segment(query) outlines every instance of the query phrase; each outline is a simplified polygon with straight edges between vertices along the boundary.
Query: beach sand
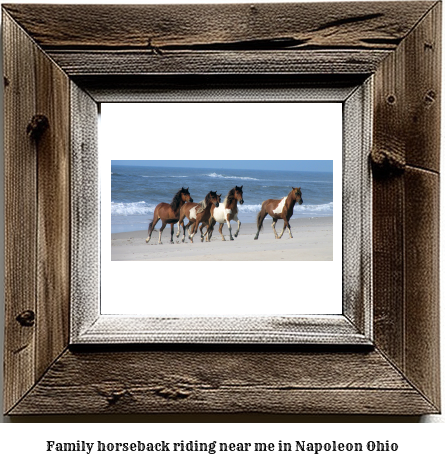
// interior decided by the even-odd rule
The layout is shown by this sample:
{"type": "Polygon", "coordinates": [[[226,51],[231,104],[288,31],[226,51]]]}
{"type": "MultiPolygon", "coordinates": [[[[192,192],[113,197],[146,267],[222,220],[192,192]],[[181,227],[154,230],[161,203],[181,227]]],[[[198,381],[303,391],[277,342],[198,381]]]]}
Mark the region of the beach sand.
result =
{"type": "MultiPolygon", "coordinates": [[[[293,239],[289,238],[288,229],[280,240],[275,239],[271,226],[271,220],[265,220],[264,225],[258,240],[253,240],[257,229],[255,224],[245,223],[241,224],[240,234],[233,241],[229,240],[227,224],[223,229],[226,241],[222,241],[218,230],[219,224],[215,228],[211,242],[201,242],[199,233],[195,236],[192,244],[186,235],[185,243],[181,243],[182,235],[182,228],[180,238],[176,238],[177,229],[175,224],[174,244],[170,244],[170,226],[166,227],[162,235],[163,244],[158,244],[158,228],[154,231],[150,242],[146,244],[147,231],[139,231],[111,234],[111,260],[116,261],[194,261],[198,260],[207,261],[331,261],[333,257],[333,224],[332,217],[290,219],[293,239]]],[[[282,229],[283,221],[277,223],[276,231],[279,235],[282,229]]],[[[236,232],[237,224],[232,221],[232,235],[236,232]]]]}

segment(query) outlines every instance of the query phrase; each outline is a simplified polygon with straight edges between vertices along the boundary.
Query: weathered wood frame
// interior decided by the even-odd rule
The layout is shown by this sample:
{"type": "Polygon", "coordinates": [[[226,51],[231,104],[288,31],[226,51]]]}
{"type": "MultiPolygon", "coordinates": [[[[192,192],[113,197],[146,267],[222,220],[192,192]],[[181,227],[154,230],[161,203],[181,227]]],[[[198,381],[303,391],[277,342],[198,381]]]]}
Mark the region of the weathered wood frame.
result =
{"type": "MultiPolygon", "coordinates": [[[[11,415],[53,413],[241,412],[419,414],[440,411],[439,367],[438,240],[441,13],[440,2],[411,2],[367,3],[150,6],[3,5],[5,120],[6,271],[5,276],[5,380],[4,411],[11,415]],[[70,212],[70,158],[73,151],[72,114],[76,94],[87,113],[92,104],[112,98],[116,93],[134,95],[168,84],[184,89],[203,85],[280,86],[340,86],[363,83],[372,75],[373,134],[370,158],[374,171],[372,227],[373,304],[372,347],[338,346],[153,345],[70,346],[70,263],[87,255],[89,250],[77,250],[71,258],[71,228],[86,214],[80,207],[70,212]]],[[[88,140],[94,142],[94,125],[78,125],[84,137],[77,150],[84,163],[95,169],[88,140]]]]}
{"type": "MultiPolygon", "coordinates": [[[[343,281],[342,302],[332,298],[324,316],[314,317],[311,307],[305,308],[306,316],[292,315],[293,307],[289,306],[285,314],[262,316],[195,316],[178,318],[170,315],[155,316],[141,315],[109,315],[100,296],[104,292],[99,281],[100,269],[99,262],[100,246],[98,214],[99,210],[99,169],[92,164],[100,159],[97,150],[97,134],[91,130],[88,139],[84,133],[83,127],[96,128],[98,119],[98,105],[73,83],[71,90],[71,212],[83,212],[71,223],[71,251],[76,258],[71,264],[70,344],[141,343],[251,343],[276,344],[283,343],[372,345],[372,316],[371,173],[368,157],[371,149],[372,131],[372,77],[357,86],[343,86],[335,88],[296,88],[292,87],[266,88],[260,87],[252,88],[228,87],[185,89],[160,88],[154,91],[149,87],[133,96],[115,89],[112,94],[113,101],[164,102],[255,102],[265,105],[269,102],[334,102],[342,104],[343,134],[342,160],[334,160],[342,170],[342,186],[343,198],[348,199],[335,213],[342,219],[342,237],[337,238],[343,250],[337,255],[342,273],[348,279],[343,281]],[[88,158],[84,157],[81,148],[82,144],[89,146],[88,158]],[[329,314],[340,309],[342,314],[329,314]],[[89,185],[87,194],[84,186],[89,185]]],[[[260,294],[251,295],[245,294],[245,302],[238,300],[237,306],[260,307],[264,301],[260,294]]]]}

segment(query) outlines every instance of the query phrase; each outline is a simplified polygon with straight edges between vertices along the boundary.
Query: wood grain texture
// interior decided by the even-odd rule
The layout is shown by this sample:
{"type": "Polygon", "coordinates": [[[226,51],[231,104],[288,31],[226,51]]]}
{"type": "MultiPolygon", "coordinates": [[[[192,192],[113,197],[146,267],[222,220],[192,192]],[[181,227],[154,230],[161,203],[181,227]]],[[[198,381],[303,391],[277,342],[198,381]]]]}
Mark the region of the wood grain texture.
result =
{"type": "Polygon", "coordinates": [[[37,153],[38,218],[37,231],[37,307],[36,322],[37,326],[36,353],[36,377],[40,377],[52,362],[67,346],[69,337],[70,253],[70,213],[69,209],[70,189],[69,173],[70,169],[70,99],[69,90],[70,80],[41,50],[37,50],[35,58],[36,74],[36,114],[45,115],[48,121],[48,127],[36,141],[37,153]]]}
{"type": "Polygon", "coordinates": [[[178,101],[182,99],[186,101],[242,101],[248,98],[255,101],[264,101],[251,95],[260,90],[268,93],[268,100],[277,93],[281,94],[283,102],[289,100],[289,92],[298,92],[300,96],[304,93],[313,99],[331,101],[332,96],[326,95],[326,90],[339,93],[333,97],[333,101],[344,101],[349,94],[349,90],[363,84],[363,75],[351,74],[344,75],[324,74],[264,74],[204,74],[132,75],[75,75],[72,80],[98,103],[123,102],[146,102],[153,101],[155,96],[161,101],[178,101]],[[233,98],[228,100],[227,95],[229,91],[233,92],[233,98]],[[207,96],[200,100],[198,94],[207,96]]]}
{"type": "Polygon", "coordinates": [[[204,54],[200,51],[174,51],[157,54],[147,51],[74,51],[49,51],[49,55],[58,63],[60,67],[75,79],[77,76],[132,75],[179,74],[223,74],[227,75],[236,74],[311,74],[363,74],[368,75],[376,71],[380,62],[391,52],[387,50],[350,50],[346,51],[326,50],[320,51],[312,50],[246,51],[212,51],[204,54]]]}
{"type": "Polygon", "coordinates": [[[372,190],[371,175],[368,156],[372,146],[372,98],[373,94],[372,77],[353,92],[343,104],[343,154],[342,167],[343,171],[342,188],[342,198],[343,248],[342,255],[343,297],[343,314],[354,326],[360,333],[365,335],[372,341],[372,235],[371,231],[372,205],[372,190]]]}
{"type": "Polygon", "coordinates": [[[282,352],[258,351],[248,352],[200,351],[100,352],[72,353],[68,351],[61,357],[22,403],[14,409],[13,414],[52,413],[194,413],[356,413],[415,414],[435,411],[378,352],[358,353],[353,351],[339,352],[334,350],[327,352],[282,352]]]}
{"type": "Polygon", "coordinates": [[[404,355],[405,339],[404,260],[404,183],[401,175],[406,163],[406,107],[405,103],[406,91],[406,63],[407,59],[405,41],[382,63],[374,77],[374,114],[372,159],[389,160],[394,170],[380,171],[374,168],[373,187],[373,230],[374,332],[375,344],[403,371],[405,364],[404,355]]]}
{"type": "Polygon", "coordinates": [[[5,108],[4,131],[5,181],[5,357],[4,410],[9,410],[35,383],[35,337],[36,329],[34,317],[36,310],[36,227],[37,217],[36,174],[37,163],[35,142],[27,135],[27,127],[35,112],[35,70],[33,64],[35,53],[35,47],[26,35],[7,15],[3,15],[4,71],[4,102],[5,108]],[[27,311],[28,319],[21,324],[16,318],[27,311]]]}
{"type": "MultiPolygon", "coordinates": [[[[4,7],[5,80],[6,280],[5,410],[11,414],[63,413],[238,412],[417,414],[439,412],[438,327],[438,198],[440,87],[440,2],[393,2],[308,4],[143,6],[9,5],[4,7]],[[250,351],[183,347],[130,351],[118,346],[112,351],[90,346],[86,351],[66,347],[66,270],[67,259],[66,160],[67,114],[62,105],[74,106],[67,98],[67,79],[48,59],[59,62],[78,85],[111,99],[117,87],[136,92],[161,85],[179,88],[234,82],[250,74],[251,86],[259,85],[267,72],[286,80],[299,75],[313,82],[340,82],[347,75],[346,81],[363,81],[368,72],[374,74],[373,158],[390,161],[390,169],[373,172],[373,205],[374,351],[325,347],[321,349],[266,351],[259,346],[250,351]],[[46,113],[50,125],[40,138],[29,138],[26,127],[36,112],[46,113]],[[419,209],[418,196],[424,199],[419,209]]],[[[78,152],[88,165],[88,155],[81,146],[78,152]]]]}
{"type": "MultiPolygon", "coordinates": [[[[183,317],[179,318],[161,317],[157,318],[131,317],[122,318],[118,315],[100,315],[100,309],[90,306],[88,312],[86,299],[73,306],[71,342],[77,344],[155,343],[226,344],[259,344],[266,343],[271,345],[284,344],[305,344],[367,346],[371,344],[368,334],[362,334],[352,322],[342,315],[312,318],[283,316],[279,317],[183,317]]],[[[85,276],[83,268],[79,267],[79,277],[85,276]]],[[[90,287],[83,285],[83,292],[89,291],[90,287]]],[[[91,266],[97,263],[92,261],[91,266]]]]}
{"type": "Polygon", "coordinates": [[[322,15],[319,4],[312,3],[238,5],[234,4],[206,5],[29,5],[8,4],[3,6],[45,50],[51,48],[134,48],[163,50],[176,48],[223,49],[229,47],[240,49],[265,48],[276,50],[284,47],[309,48],[349,48],[394,49],[434,4],[434,2],[412,2],[370,2],[324,3],[322,15]]]}
{"type": "Polygon", "coordinates": [[[405,284],[406,288],[405,297],[406,302],[405,333],[405,369],[408,379],[436,405],[440,407],[440,356],[439,345],[432,342],[439,340],[440,323],[439,318],[440,309],[439,302],[439,175],[424,170],[408,167],[405,174],[405,206],[404,210],[405,220],[405,284]]]}
{"type": "Polygon", "coordinates": [[[71,143],[70,151],[71,163],[70,181],[71,185],[70,193],[71,225],[70,224],[71,250],[75,259],[71,260],[70,267],[71,278],[70,283],[70,342],[94,323],[100,313],[100,246],[99,223],[98,219],[100,214],[99,181],[98,131],[98,106],[87,93],[71,82],[70,85],[71,103],[70,113],[71,143]]]}
{"type": "Polygon", "coordinates": [[[439,146],[437,136],[440,131],[441,43],[441,4],[438,3],[391,55],[383,61],[376,75],[377,90],[375,121],[375,142],[374,151],[388,154],[399,164],[409,164],[438,172],[440,159],[439,146]]]}
{"type": "Polygon", "coordinates": [[[374,342],[400,369],[404,369],[404,330],[405,324],[404,303],[404,269],[403,252],[404,248],[403,213],[404,197],[403,180],[399,178],[385,179],[373,179],[373,278],[374,342]]]}
{"type": "Polygon", "coordinates": [[[404,97],[407,110],[405,117],[405,123],[407,128],[406,141],[406,162],[411,165],[439,172],[440,164],[440,146],[441,78],[441,45],[442,27],[441,16],[442,4],[439,2],[406,39],[404,43],[406,56],[406,91],[404,97]]]}
{"type": "Polygon", "coordinates": [[[438,320],[439,316],[438,293],[439,280],[438,261],[439,192],[438,175],[440,156],[440,101],[438,88],[440,88],[440,5],[438,3],[394,53],[384,61],[376,74],[373,156],[389,159],[387,169],[375,169],[373,196],[374,272],[374,323],[376,344],[422,393],[432,402],[439,406],[439,377],[438,344],[431,343],[438,340],[438,320]]]}

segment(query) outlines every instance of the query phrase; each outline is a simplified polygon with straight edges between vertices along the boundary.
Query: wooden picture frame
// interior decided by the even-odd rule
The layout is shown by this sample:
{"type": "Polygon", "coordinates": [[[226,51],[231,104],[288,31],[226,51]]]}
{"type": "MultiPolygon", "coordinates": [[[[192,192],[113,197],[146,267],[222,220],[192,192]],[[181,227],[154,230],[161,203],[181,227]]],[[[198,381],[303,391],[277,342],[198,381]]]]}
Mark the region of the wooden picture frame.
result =
{"type": "MultiPolygon", "coordinates": [[[[441,2],[410,2],[220,5],[3,5],[5,124],[5,238],[6,246],[5,297],[5,366],[4,411],[8,415],[103,413],[244,413],[423,414],[440,412],[439,351],[439,157],[441,42],[441,2]],[[251,87],[331,87],[360,86],[372,79],[372,141],[366,159],[372,166],[372,314],[368,322],[359,311],[351,321],[358,332],[367,331],[367,345],[347,340],[333,346],[331,339],[318,344],[267,345],[223,344],[128,344],[70,344],[70,303],[74,295],[81,296],[87,309],[93,296],[83,291],[82,279],[72,283],[73,263],[78,269],[94,250],[75,244],[78,225],[91,225],[98,216],[90,209],[70,202],[74,178],[86,193],[92,188],[82,173],[96,171],[94,117],[98,102],[137,98],[145,92],[170,86],[179,89],[226,86],[251,87]],[[72,164],[73,154],[80,158],[80,165],[72,164]]],[[[97,279],[93,272],[84,279],[97,279]]]]}

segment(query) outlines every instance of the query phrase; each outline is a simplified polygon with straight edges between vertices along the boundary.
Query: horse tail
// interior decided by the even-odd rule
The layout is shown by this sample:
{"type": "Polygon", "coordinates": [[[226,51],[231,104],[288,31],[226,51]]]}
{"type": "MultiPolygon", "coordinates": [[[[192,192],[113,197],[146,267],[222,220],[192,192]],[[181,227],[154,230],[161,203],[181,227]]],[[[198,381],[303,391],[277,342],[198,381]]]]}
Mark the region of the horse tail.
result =
{"type": "Polygon", "coordinates": [[[268,213],[264,214],[265,206],[265,202],[267,201],[263,201],[261,211],[258,213],[257,218],[257,223],[258,231],[261,231],[263,224],[264,219],[267,214],[268,213]]]}
{"type": "Polygon", "coordinates": [[[152,231],[152,229],[154,229],[155,218],[156,218],[158,208],[156,206],[153,216],[153,220],[149,223],[148,230],[148,234],[150,235],[152,231]]]}

